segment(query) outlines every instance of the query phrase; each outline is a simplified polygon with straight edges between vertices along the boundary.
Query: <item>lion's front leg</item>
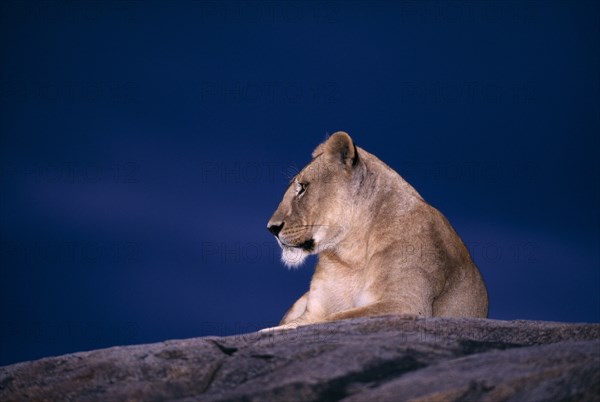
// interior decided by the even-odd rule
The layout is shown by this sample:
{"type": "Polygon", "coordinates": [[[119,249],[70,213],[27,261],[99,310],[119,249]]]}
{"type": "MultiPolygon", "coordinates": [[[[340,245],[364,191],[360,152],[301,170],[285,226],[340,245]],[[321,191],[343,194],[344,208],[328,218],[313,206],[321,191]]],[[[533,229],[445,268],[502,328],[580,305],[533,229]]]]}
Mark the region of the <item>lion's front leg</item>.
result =
{"type": "Polygon", "coordinates": [[[302,318],[306,311],[308,300],[308,292],[307,292],[295,302],[289,310],[285,314],[278,326],[266,328],[258,331],[262,333],[278,330],[294,329],[303,324],[306,320],[302,318]]]}
{"type": "Polygon", "coordinates": [[[333,321],[370,316],[375,316],[391,314],[396,314],[401,315],[409,319],[416,319],[420,317],[431,317],[431,309],[421,308],[417,309],[400,306],[384,303],[375,303],[370,305],[351,309],[332,314],[327,317],[327,321],[333,321]]]}
{"type": "Polygon", "coordinates": [[[285,314],[281,320],[279,324],[280,326],[288,323],[298,318],[304,314],[306,310],[308,299],[308,291],[303,296],[299,298],[285,314]]]}
{"type": "Polygon", "coordinates": [[[312,306],[309,306],[309,292],[308,292],[300,298],[290,309],[285,315],[278,326],[263,329],[258,332],[266,332],[278,330],[294,329],[300,326],[312,324],[325,321],[325,315],[321,313],[322,309],[314,297],[312,301],[312,306]]]}
{"type": "Polygon", "coordinates": [[[259,331],[261,333],[265,333],[275,331],[284,330],[295,329],[300,326],[305,325],[311,324],[317,322],[317,321],[307,319],[305,315],[304,315],[292,320],[288,320],[284,323],[277,326],[273,327],[266,328],[259,331]]]}

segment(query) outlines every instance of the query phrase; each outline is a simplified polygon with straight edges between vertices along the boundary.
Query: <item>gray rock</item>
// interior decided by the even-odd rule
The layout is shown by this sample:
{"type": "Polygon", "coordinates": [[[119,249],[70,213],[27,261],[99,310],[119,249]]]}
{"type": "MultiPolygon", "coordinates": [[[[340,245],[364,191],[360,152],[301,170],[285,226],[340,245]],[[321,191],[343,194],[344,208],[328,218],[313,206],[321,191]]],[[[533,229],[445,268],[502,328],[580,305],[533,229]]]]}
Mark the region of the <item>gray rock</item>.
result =
{"type": "Polygon", "coordinates": [[[456,318],[408,319],[398,315],[350,320],[302,327],[295,330],[262,334],[256,333],[226,337],[208,337],[77,353],[0,367],[0,401],[42,400],[47,401],[271,401],[370,401],[437,400],[441,401],[502,400],[524,401],[595,400],[600,399],[600,325],[456,318]]]}

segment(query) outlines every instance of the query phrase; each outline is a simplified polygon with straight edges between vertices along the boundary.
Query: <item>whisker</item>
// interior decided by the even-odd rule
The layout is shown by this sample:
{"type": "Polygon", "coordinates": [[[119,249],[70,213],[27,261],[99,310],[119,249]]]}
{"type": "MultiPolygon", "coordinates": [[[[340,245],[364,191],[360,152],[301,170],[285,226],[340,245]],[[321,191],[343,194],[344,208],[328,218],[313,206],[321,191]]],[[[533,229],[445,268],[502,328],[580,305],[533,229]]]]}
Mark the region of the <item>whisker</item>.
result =
{"type": "Polygon", "coordinates": [[[295,163],[293,163],[293,164],[287,167],[282,173],[288,180],[292,180],[301,170],[299,169],[295,163]]]}
{"type": "Polygon", "coordinates": [[[307,224],[305,225],[296,225],[294,226],[303,227],[316,227],[320,226],[325,227],[336,227],[341,225],[334,225],[316,224],[307,224]]]}

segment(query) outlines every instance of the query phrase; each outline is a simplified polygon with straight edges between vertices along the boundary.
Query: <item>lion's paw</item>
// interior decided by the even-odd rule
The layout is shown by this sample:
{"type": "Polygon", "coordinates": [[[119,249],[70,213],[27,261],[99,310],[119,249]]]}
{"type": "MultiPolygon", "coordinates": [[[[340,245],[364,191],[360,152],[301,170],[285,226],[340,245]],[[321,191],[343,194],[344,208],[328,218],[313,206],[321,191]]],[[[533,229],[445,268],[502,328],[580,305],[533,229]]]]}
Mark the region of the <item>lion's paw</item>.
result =
{"type": "Polygon", "coordinates": [[[265,328],[258,331],[260,333],[271,333],[277,331],[281,331],[295,329],[299,326],[295,323],[288,323],[290,324],[286,324],[273,327],[265,328]]]}

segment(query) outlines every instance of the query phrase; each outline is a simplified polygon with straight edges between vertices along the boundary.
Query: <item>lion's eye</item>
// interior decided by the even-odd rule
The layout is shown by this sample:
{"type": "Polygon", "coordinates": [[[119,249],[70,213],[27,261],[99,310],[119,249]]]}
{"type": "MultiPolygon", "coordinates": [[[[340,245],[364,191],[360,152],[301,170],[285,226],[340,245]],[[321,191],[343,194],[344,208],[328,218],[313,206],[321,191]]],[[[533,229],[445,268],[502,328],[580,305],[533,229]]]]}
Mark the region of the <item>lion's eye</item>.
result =
{"type": "Polygon", "coordinates": [[[297,196],[301,196],[306,190],[307,184],[305,183],[297,182],[296,185],[297,196]]]}

